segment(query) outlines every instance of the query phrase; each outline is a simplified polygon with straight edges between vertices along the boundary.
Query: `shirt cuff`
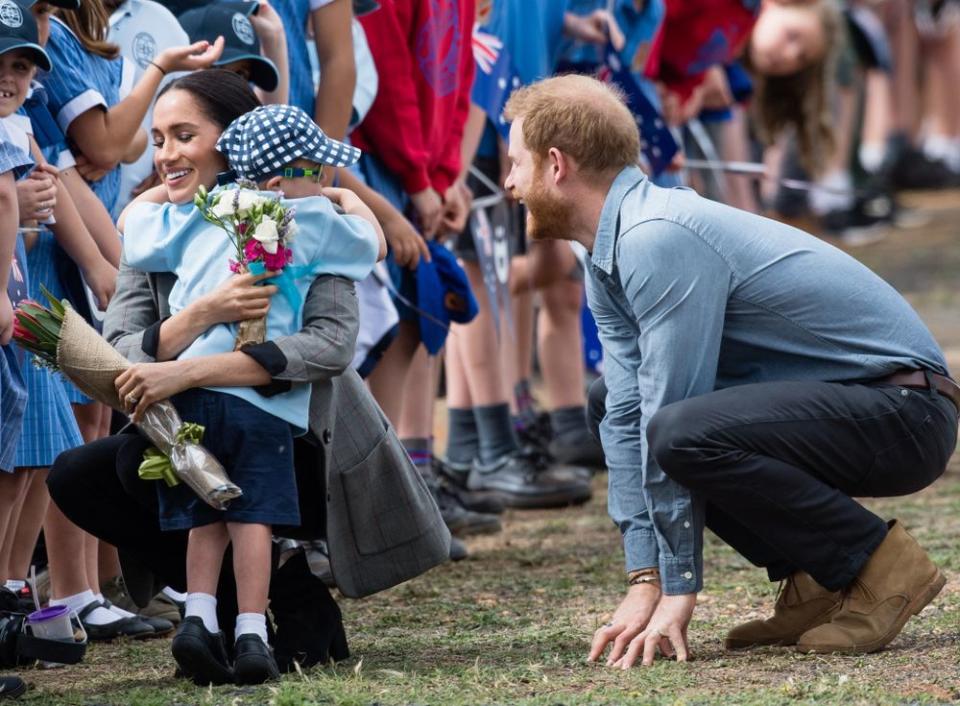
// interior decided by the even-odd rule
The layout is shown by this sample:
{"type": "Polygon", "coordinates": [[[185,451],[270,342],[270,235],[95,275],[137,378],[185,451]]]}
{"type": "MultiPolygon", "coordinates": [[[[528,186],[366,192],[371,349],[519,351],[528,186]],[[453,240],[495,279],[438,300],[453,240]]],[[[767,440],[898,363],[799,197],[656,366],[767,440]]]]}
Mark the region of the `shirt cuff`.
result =
{"type": "Polygon", "coordinates": [[[702,569],[693,557],[661,557],[660,561],[661,583],[662,592],[667,595],[681,595],[701,592],[703,586],[702,577],[702,569]]]}
{"type": "Polygon", "coordinates": [[[656,537],[652,530],[636,528],[627,530],[623,535],[623,539],[625,555],[625,567],[627,572],[648,568],[659,567],[659,552],[656,537]]]}
{"type": "Polygon", "coordinates": [[[107,108],[107,103],[102,94],[94,89],[88,89],[66,103],[60,110],[57,115],[57,121],[62,131],[66,134],[70,125],[78,116],[95,107],[99,106],[106,110],[107,108]]]}
{"type": "MultiPolygon", "coordinates": [[[[244,346],[240,351],[251,357],[273,377],[284,371],[287,366],[287,359],[277,344],[271,340],[263,343],[244,346]]],[[[271,397],[291,390],[293,384],[289,381],[273,379],[270,383],[252,388],[265,397],[271,397]]]]}
{"type": "Polygon", "coordinates": [[[141,350],[147,355],[156,361],[160,340],[160,329],[162,325],[169,317],[165,317],[152,324],[143,331],[141,345],[141,350]]]}

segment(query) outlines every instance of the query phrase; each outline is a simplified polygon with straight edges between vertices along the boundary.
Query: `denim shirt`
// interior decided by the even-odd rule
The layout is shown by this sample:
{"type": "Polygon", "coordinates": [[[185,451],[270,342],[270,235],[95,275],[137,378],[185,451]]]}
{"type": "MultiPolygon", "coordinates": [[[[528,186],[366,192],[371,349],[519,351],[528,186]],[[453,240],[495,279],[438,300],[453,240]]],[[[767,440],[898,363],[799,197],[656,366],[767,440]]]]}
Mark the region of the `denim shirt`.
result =
{"type": "Polygon", "coordinates": [[[824,242],[795,228],[702,198],[690,189],[656,187],[635,167],[628,167],[618,175],[607,194],[588,266],[587,294],[604,349],[604,373],[607,385],[606,415],[600,428],[609,471],[608,511],[623,534],[627,570],[659,566],[665,594],[693,593],[702,589],[703,503],[664,474],[647,450],[646,427],[653,414],[667,404],[727,387],[780,380],[853,381],[881,378],[906,367],[947,374],[945,359],[933,337],[909,304],[888,284],[856,260],[824,242]]]}

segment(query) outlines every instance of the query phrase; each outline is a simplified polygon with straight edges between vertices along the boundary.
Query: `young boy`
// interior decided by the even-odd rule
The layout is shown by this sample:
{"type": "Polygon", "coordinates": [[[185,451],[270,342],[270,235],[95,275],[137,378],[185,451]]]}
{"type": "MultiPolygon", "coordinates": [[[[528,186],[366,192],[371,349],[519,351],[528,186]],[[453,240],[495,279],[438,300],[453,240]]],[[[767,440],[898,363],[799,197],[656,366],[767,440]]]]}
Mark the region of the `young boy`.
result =
{"type": "MultiPolygon", "coordinates": [[[[224,512],[213,510],[182,485],[170,488],[158,483],[163,530],[191,529],[187,557],[188,596],[185,619],[172,644],[173,654],[182,670],[200,683],[259,683],[278,676],[276,663],[267,645],[265,614],[269,584],[272,525],[296,525],[300,522],[291,442],[308,428],[310,385],[300,384],[270,397],[250,388],[191,389],[172,398],[184,421],[202,424],[208,431],[203,441],[245,493],[224,512]],[[217,656],[204,646],[222,638],[216,616],[216,591],[224,550],[232,541],[239,611],[236,626],[236,659],[232,676],[220,649],[217,656]]],[[[296,208],[297,236],[289,245],[294,259],[275,279],[282,290],[294,286],[296,296],[274,295],[267,317],[267,341],[297,332],[302,327],[300,307],[313,280],[320,274],[337,274],[357,281],[368,275],[379,255],[382,235],[372,213],[339,216],[329,200],[318,195],[322,165],[341,167],[356,162],[360,151],[326,137],[303,111],[292,106],[271,105],[256,109],[232,122],[217,144],[236,176],[257,182],[263,191],[281,191],[286,208],[296,208]]],[[[231,276],[229,261],[235,250],[224,230],[205,221],[193,204],[143,204],[132,207],[126,217],[124,255],[130,266],[145,271],[173,271],[179,278],[169,298],[172,314],[231,276]]],[[[207,331],[178,357],[182,359],[233,351],[236,326],[218,325],[207,331]]]]}

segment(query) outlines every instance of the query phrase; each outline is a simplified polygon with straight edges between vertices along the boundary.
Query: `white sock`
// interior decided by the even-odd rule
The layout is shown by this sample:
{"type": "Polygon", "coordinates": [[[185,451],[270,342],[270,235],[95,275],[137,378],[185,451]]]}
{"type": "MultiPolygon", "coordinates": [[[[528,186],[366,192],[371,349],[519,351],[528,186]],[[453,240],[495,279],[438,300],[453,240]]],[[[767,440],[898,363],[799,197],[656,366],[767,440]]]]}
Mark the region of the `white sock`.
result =
{"type": "Polygon", "coordinates": [[[186,597],[185,617],[200,617],[205,627],[209,632],[214,633],[219,632],[219,627],[216,610],[217,604],[217,599],[212,595],[204,593],[188,593],[186,597]]]}
{"type": "MultiPolygon", "coordinates": [[[[98,600],[92,590],[86,590],[86,591],[59,599],[53,598],[48,602],[52,606],[67,606],[71,611],[75,611],[77,614],[90,603],[98,600]]],[[[104,607],[97,607],[84,618],[85,622],[95,626],[106,625],[118,621],[121,617],[104,607]]]]}
{"type": "Polygon", "coordinates": [[[188,594],[179,592],[168,586],[162,589],[162,593],[173,600],[180,603],[185,603],[188,594]]]}
{"type": "MultiPolygon", "coordinates": [[[[136,617],[135,614],[121,608],[111,603],[108,610],[121,618],[136,617]]],[[[96,600],[103,602],[105,598],[101,592],[95,595],[96,600]]]]}
{"type": "Polygon", "coordinates": [[[235,627],[235,635],[238,640],[241,635],[248,634],[257,635],[267,645],[266,615],[262,613],[239,613],[236,620],[235,627]]]}
{"type": "Polygon", "coordinates": [[[821,216],[831,211],[836,211],[848,209],[853,205],[852,180],[850,173],[845,170],[836,170],[826,174],[816,181],[809,194],[810,207],[816,215],[821,216]]]}
{"type": "Polygon", "coordinates": [[[886,156],[886,144],[882,142],[876,142],[872,143],[861,143],[858,149],[858,155],[860,163],[866,172],[871,174],[875,174],[880,170],[886,156]]]}

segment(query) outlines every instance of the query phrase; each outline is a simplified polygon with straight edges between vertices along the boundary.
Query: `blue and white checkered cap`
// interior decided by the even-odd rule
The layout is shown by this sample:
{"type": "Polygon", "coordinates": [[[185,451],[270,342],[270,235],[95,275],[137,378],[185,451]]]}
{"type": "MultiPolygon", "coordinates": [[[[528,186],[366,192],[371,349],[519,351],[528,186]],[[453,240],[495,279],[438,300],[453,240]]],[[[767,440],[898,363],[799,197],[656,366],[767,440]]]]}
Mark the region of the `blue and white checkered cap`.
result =
{"type": "Polygon", "coordinates": [[[266,105],[249,112],[233,121],[218,140],[217,150],[224,154],[231,168],[239,177],[259,181],[276,174],[296,160],[301,159],[335,167],[344,167],[356,163],[360,156],[360,150],[326,136],[316,123],[302,109],[289,105],[266,105]]]}

